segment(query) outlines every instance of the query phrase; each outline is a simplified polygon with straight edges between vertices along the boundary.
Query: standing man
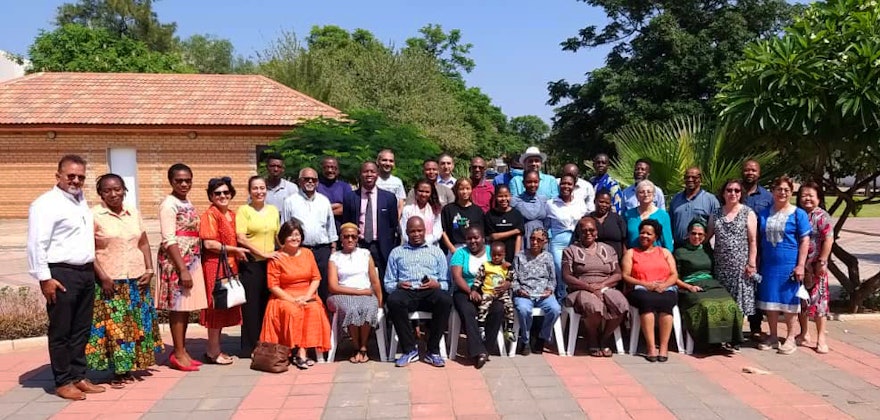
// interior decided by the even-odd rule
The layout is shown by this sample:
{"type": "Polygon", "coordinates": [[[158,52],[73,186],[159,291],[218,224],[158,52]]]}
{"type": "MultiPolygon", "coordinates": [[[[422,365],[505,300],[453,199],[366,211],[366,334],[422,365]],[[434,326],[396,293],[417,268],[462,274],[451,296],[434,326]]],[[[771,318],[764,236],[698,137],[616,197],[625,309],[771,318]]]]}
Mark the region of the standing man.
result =
{"type": "Polygon", "coordinates": [[[313,168],[303,168],[299,173],[299,191],[286,199],[281,214],[282,222],[286,222],[294,218],[298,219],[302,224],[304,235],[302,243],[304,247],[309,248],[313,254],[321,276],[318,291],[320,297],[324,302],[328,296],[327,269],[330,256],[334,250],[338,238],[335,219],[330,201],[323,195],[317,192],[318,174],[313,168]]]}
{"type": "Polygon", "coordinates": [[[745,200],[745,204],[753,210],[756,214],[760,214],[764,210],[772,206],[773,200],[772,194],[766,189],[759,185],[759,181],[761,173],[760,163],[754,160],[748,160],[743,164],[742,173],[742,177],[745,200]]]}
{"type": "Polygon", "coordinates": [[[445,367],[445,362],[440,354],[440,342],[445,332],[452,306],[452,298],[449,292],[448,269],[445,254],[437,247],[428,245],[425,241],[425,225],[420,216],[413,216],[407,221],[406,230],[408,242],[395,248],[389,256],[387,271],[382,278],[388,297],[387,301],[388,315],[396,330],[402,351],[402,356],[396,360],[396,367],[404,367],[418,359],[419,353],[416,338],[409,316],[412,311],[428,311],[432,313],[425,362],[437,367],[445,367]]]}
{"type": "Polygon", "coordinates": [[[455,166],[454,161],[451,155],[444,153],[438,159],[440,169],[438,183],[451,189],[457,180],[452,174],[455,166]]]}
{"type": "Polygon", "coordinates": [[[331,204],[336,223],[337,233],[341,225],[342,215],[342,204],[345,194],[353,189],[348,183],[338,179],[339,168],[338,161],[335,157],[327,156],[321,160],[321,168],[322,172],[318,179],[317,192],[327,197],[331,204]]]}
{"type": "Polygon", "coordinates": [[[403,205],[406,198],[406,191],[401,179],[391,174],[395,166],[395,159],[393,151],[389,149],[385,149],[380,151],[377,157],[377,162],[379,171],[376,184],[379,188],[390,192],[394,194],[398,201],[398,218],[401,213],[403,205]]]}
{"type": "Polygon", "coordinates": [[[32,277],[39,281],[41,291],[47,302],[46,308],[49,322],[47,335],[50,361],[56,386],[56,395],[68,400],[85,400],[86,394],[104,392],[106,388],[92,384],[85,376],[87,367],[85,351],[92,325],[96,280],[94,268],[95,243],[93,217],[84,197],[82,189],[86,176],[86,161],[78,155],[65,155],[59,162],[56,174],[56,186],[36,199],[31,205],[29,211],[27,243],[28,268],[32,277]]]}
{"type": "Polygon", "coordinates": [[[687,227],[694,218],[699,216],[706,220],[717,211],[720,205],[715,195],[706,191],[701,188],[701,170],[695,166],[686,170],[684,178],[685,190],[675,195],[672,200],[670,214],[673,232],[673,238],[677,247],[685,243],[689,237],[687,227]]]}
{"type": "MultiPolygon", "coordinates": [[[[769,208],[773,205],[773,195],[759,184],[761,172],[760,164],[756,161],[751,159],[744,162],[742,170],[743,195],[745,198],[745,204],[753,210],[757,215],[769,208]]],[[[754,315],[749,315],[748,319],[750,331],[750,338],[756,341],[762,340],[762,324],[764,313],[761,309],[756,307],[754,315]]]]}
{"type": "Polygon", "coordinates": [[[473,203],[480,207],[484,214],[491,208],[494,196],[494,187],[493,183],[485,178],[487,166],[483,158],[479,157],[475,157],[471,160],[470,167],[470,178],[472,186],[472,194],[471,199],[473,203]]]}
{"type": "MultiPolygon", "coordinates": [[[[634,183],[622,191],[624,211],[638,207],[639,204],[636,195],[636,187],[639,182],[643,180],[649,179],[651,167],[650,162],[645,159],[638,159],[635,164],[633,175],[634,183]]],[[[665,210],[665,198],[663,192],[659,187],[655,186],[654,205],[659,208],[665,210]]]]}
{"type": "MultiPolygon", "coordinates": [[[[436,190],[441,207],[451,202],[455,202],[455,196],[451,188],[439,183],[439,165],[437,161],[433,159],[426,159],[423,163],[423,174],[426,180],[433,182],[436,190]]],[[[415,191],[413,187],[407,195],[405,204],[411,204],[415,203],[415,191]]]]}
{"type": "Polygon", "coordinates": [[[298,189],[297,185],[283,178],[285,171],[285,166],[283,158],[280,154],[272,153],[267,156],[265,160],[267,171],[267,191],[265,200],[266,204],[274,205],[278,209],[280,214],[285,202],[286,198],[297,193],[298,189]]]}
{"type": "MultiPolygon", "coordinates": [[[[539,186],[537,194],[543,196],[549,200],[558,196],[558,184],[553,176],[541,172],[543,162],[547,158],[546,154],[540,152],[539,147],[531,146],[521,155],[520,160],[526,170],[530,169],[538,172],[539,176],[539,186]]],[[[525,191],[523,181],[523,176],[513,176],[509,184],[509,188],[512,196],[516,197],[520,195],[525,191]]]]}
{"type": "Polygon", "coordinates": [[[516,176],[522,177],[523,173],[523,166],[520,160],[520,155],[516,154],[511,156],[506,159],[507,168],[507,172],[503,174],[500,174],[493,179],[493,182],[496,187],[500,185],[508,185],[513,177],[516,176]]]}
{"type": "Polygon", "coordinates": [[[601,153],[594,157],[593,162],[594,176],[588,181],[593,185],[596,192],[603,191],[608,191],[612,199],[612,209],[617,213],[622,215],[624,211],[622,197],[619,182],[611,177],[607,172],[610,163],[610,159],[607,154],[601,153]]]}
{"type": "Polygon", "coordinates": [[[346,194],[343,204],[343,223],[356,223],[359,228],[359,247],[369,250],[376,266],[379,270],[380,278],[384,278],[388,256],[393,248],[400,243],[397,200],[393,193],[377,188],[376,181],[378,174],[378,168],[375,162],[366,162],[361,165],[360,174],[360,188],[346,194]]]}
{"type": "MultiPolygon", "coordinates": [[[[569,163],[563,166],[563,175],[569,175],[575,178],[576,182],[575,187],[572,193],[573,199],[576,200],[585,202],[587,211],[586,214],[588,214],[595,210],[595,205],[594,201],[595,195],[595,191],[592,184],[579,177],[579,169],[577,165],[573,163],[569,163]]],[[[557,185],[562,180],[557,177],[557,185]]]]}

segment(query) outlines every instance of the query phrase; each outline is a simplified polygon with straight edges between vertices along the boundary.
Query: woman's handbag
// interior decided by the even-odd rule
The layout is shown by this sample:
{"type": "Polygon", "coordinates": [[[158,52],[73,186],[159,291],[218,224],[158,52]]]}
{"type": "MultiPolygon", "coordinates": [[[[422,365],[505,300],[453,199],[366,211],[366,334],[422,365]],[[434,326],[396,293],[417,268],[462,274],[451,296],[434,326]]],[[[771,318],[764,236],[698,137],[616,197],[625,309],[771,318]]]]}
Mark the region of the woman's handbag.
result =
{"type": "Polygon", "coordinates": [[[252,355],[251,369],[271,373],[281,373],[287,371],[290,363],[289,359],[290,351],[289,347],[279,344],[264,342],[257,343],[252,355]]]}
{"type": "Polygon", "coordinates": [[[246,303],[245,292],[242,284],[237,275],[233,271],[228,261],[226,246],[222,244],[221,249],[219,265],[215,277],[215,281],[212,293],[213,305],[213,309],[229,309],[246,303]]]}

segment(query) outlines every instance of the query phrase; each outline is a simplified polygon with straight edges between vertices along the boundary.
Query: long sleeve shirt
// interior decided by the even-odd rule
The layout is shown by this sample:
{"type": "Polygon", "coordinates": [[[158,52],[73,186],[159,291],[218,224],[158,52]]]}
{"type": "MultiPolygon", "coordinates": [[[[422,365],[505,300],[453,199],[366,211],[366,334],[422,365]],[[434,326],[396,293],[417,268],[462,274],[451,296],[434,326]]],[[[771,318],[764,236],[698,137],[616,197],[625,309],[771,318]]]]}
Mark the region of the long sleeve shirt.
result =
{"type": "Polygon", "coordinates": [[[304,233],[303,244],[307,246],[323,245],[338,241],[338,237],[335,220],[330,201],[322,194],[315,192],[310,199],[304,192],[299,191],[285,200],[281,215],[282,223],[294,218],[301,220],[304,233]]]}
{"type": "Polygon", "coordinates": [[[27,244],[28,273],[37,280],[42,281],[52,278],[49,267],[49,263],[63,263],[75,265],[82,265],[94,262],[95,250],[94,223],[92,213],[82,194],[75,196],[66,192],[55,186],[53,189],[43,194],[32,203],[29,210],[27,244]]]}
{"type": "Polygon", "coordinates": [[[549,252],[543,251],[537,256],[532,256],[529,251],[523,251],[516,255],[513,264],[514,275],[512,288],[516,292],[523,290],[532,297],[537,297],[549,290],[554,291],[556,287],[556,283],[555,266],[553,258],[549,252]]]}
{"type": "Polygon", "coordinates": [[[442,290],[449,290],[449,284],[447,275],[448,269],[446,257],[439,247],[431,246],[426,243],[420,246],[413,246],[407,243],[393,249],[388,258],[387,267],[383,281],[387,294],[396,291],[399,281],[407,281],[419,284],[425,276],[438,280],[442,290]]]}

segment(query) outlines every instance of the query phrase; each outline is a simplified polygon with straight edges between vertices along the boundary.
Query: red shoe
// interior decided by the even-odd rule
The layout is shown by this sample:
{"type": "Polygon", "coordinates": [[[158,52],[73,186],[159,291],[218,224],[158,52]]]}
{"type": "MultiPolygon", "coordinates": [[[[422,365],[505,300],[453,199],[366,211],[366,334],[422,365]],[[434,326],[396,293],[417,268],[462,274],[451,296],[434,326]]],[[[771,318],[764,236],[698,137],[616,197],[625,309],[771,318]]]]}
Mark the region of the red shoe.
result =
{"type": "Polygon", "coordinates": [[[203,365],[204,363],[200,361],[195,359],[191,359],[191,364],[198,367],[203,365]]]}
{"type": "Polygon", "coordinates": [[[195,361],[188,366],[183,366],[177,359],[173,353],[169,358],[169,366],[173,369],[187,372],[194,371],[200,371],[199,366],[195,364],[195,361]]]}

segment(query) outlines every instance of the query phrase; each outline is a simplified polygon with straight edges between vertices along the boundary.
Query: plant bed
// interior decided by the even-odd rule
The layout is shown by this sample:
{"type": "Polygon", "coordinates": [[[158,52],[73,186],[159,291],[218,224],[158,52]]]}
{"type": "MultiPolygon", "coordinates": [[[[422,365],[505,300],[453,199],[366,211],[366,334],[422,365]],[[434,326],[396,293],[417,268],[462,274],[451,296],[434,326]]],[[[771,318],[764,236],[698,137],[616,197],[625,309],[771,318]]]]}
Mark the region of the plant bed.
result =
{"type": "Polygon", "coordinates": [[[20,339],[45,335],[47,330],[48,322],[45,305],[45,301],[38,291],[26,286],[16,288],[5,286],[0,289],[0,340],[20,339]]]}

